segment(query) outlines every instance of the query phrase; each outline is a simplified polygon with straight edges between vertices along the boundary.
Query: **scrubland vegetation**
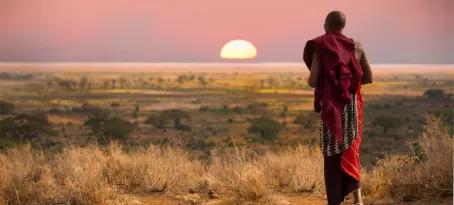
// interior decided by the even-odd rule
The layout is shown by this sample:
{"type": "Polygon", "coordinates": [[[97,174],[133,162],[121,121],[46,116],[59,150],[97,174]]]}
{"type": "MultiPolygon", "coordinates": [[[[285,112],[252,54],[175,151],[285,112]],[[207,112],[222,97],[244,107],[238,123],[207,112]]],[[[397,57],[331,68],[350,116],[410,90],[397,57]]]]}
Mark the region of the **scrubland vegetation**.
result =
{"type": "MultiPolygon", "coordinates": [[[[312,91],[306,85],[307,73],[243,73],[239,72],[211,73],[192,72],[184,73],[129,73],[95,72],[79,73],[68,71],[44,72],[4,72],[0,74],[0,150],[0,204],[142,204],[137,196],[158,196],[172,199],[177,204],[293,204],[290,196],[310,196],[323,197],[324,185],[322,170],[323,161],[318,149],[319,115],[312,111],[312,91]]],[[[369,202],[379,203],[420,202],[452,199],[453,147],[452,140],[453,126],[453,73],[448,71],[402,74],[378,73],[374,84],[363,87],[364,108],[363,141],[360,154],[363,167],[363,193],[369,202]]]]}

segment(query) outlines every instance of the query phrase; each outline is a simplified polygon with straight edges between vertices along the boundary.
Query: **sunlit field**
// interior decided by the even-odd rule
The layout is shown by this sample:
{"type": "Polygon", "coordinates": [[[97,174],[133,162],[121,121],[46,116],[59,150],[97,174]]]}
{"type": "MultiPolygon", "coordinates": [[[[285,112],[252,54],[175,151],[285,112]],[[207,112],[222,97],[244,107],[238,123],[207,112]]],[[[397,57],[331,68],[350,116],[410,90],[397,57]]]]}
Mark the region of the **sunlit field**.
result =
{"type": "MultiPolygon", "coordinates": [[[[323,161],[319,150],[319,115],[313,111],[313,90],[307,85],[308,71],[304,64],[269,64],[0,64],[0,150],[0,204],[227,204],[326,204],[323,200],[324,188],[322,170],[323,161]]],[[[363,167],[363,191],[368,203],[379,204],[403,204],[407,203],[426,204],[452,204],[452,154],[454,66],[408,65],[404,66],[374,66],[374,84],[363,86],[364,111],[363,136],[360,155],[363,167]]]]}

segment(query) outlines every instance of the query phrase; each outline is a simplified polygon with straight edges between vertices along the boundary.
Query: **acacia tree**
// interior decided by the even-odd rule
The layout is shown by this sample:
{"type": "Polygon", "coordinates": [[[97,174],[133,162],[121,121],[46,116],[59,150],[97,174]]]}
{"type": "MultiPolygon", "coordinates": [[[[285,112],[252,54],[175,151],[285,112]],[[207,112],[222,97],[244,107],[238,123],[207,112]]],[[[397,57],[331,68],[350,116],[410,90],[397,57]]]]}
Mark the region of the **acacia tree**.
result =
{"type": "Polygon", "coordinates": [[[440,99],[445,97],[445,94],[443,90],[439,89],[429,89],[425,91],[423,95],[424,96],[431,99],[440,99]]]}
{"type": "Polygon", "coordinates": [[[175,109],[171,109],[173,110],[166,110],[161,113],[160,117],[165,118],[163,119],[168,119],[172,120],[176,129],[182,128],[182,125],[181,120],[184,119],[190,119],[190,115],[186,112],[181,110],[175,109]]]}
{"type": "Polygon", "coordinates": [[[182,129],[187,128],[186,126],[182,124],[182,120],[186,119],[187,121],[191,118],[189,114],[186,112],[182,110],[174,109],[170,109],[172,110],[168,110],[162,111],[158,116],[157,114],[153,114],[149,115],[145,122],[147,124],[151,124],[153,125],[157,128],[163,128],[171,121],[173,122],[174,126],[174,128],[178,129],[182,129]]]}
{"type": "Polygon", "coordinates": [[[278,134],[284,127],[282,124],[274,120],[264,117],[261,117],[253,119],[250,120],[251,126],[247,129],[249,133],[255,133],[260,135],[263,139],[268,140],[272,140],[277,139],[278,135],[278,134]]]}
{"type": "Polygon", "coordinates": [[[79,84],[80,90],[83,91],[87,85],[88,83],[88,79],[85,75],[81,77],[79,84]]]}
{"type": "Polygon", "coordinates": [[[199,82],[199,84],[203,87],[205,87],[208,83],[205,78],[204,76],[198,76],[198,78],[197,78],[199,82]]]}
{"type": "Polygon", "coordinates": [[[121,88],[125,88],[127,81],[128,80],[124,77],[121,77],[118,82],[119,82],[121,88]]]}
{"type": "Polygon", "coordinates": [[[15,141],[22,141],[31,140],[41,136],[48,136],[56,134],[52,129],[52,124],[48,121],[47,114],[43,112],[35,112],[33,113],[28,113],[22,114],[12,117],[5,118],[0,121],[0,138],[7,139],[11,139],[15,141]]]}
{"type": "Polygon", "coordinates": [[[103,81],[103,87],[104,89],[108,89],[110,82],[111,81],[106,79],[104,80],[103,81]]]}
{"type": "Polygon", "coordinates": [[[111,141],[116,139],[123,140],[127,139],[130,133],[135,129],[136,125],[120,118],[108,118],[99,116],[91,118],[84,122],[84,126],[88,127],[92,130],[92,134],[96,136],[101,143],[107,143],[111,141]]]}

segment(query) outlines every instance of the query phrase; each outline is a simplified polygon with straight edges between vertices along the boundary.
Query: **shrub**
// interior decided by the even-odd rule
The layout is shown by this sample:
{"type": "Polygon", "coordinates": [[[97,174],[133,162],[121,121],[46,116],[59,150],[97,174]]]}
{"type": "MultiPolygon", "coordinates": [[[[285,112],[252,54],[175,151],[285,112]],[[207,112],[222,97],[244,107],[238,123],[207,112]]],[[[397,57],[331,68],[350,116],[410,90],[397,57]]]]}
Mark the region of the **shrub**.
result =
{"type": "Polygon", "coordinates": [[[4,101],[0,101],[0,115],[12,114],[14,112],[15,106],[13,103],[6,102],[4,101]]]}
{"type": "Polygon", "coordinates": [[[445,97],[445,94],[443,90],[439,89],[429,89],[425,91],[423,95],[424,96],[430,99],[441,99],[445,97]]]}
{"type": "Polygon", "coordinates": [[[209,111],[209,107],[207,106],[201,106],[199,109],[200,112],[204,112],[209,111]]]}
{"type": "Polygon", "coordinates": [[[265,117],[259,117],[261,118],[256,118],[251,120],[251,125],[248,129],[249,134],[250,133],[257,133],[264,139],[269,140],[273,140],[277,138],[279,133],[284,127],[283,125],[276,121],[265,117]]]}
{"type": "Polygon", "coordinates": [[[112,118],[108,119],[102,118],[91,118],[84,122],[84,126],[89,126],[93,134],[98,137],[101,143],[108,143],[111,139],[123,140],[127,139],[129,133],[135,129],[136,125],[125,120],[118,118],[112,118]]]}
{"type": "Polygon", "coordinates": [[[21,141],[21,142],[34,139],[40,136],[48,136],[53,135],[56,133],[52,130],[52,126],[48,120],[46,113],[40,112],[34,112],[32,113],[27,113],[18,115],[14,117],[10,117],[0,120],[0,138],[13,140],[16,141],[21,141]]]}
{"type": "Polygon", "coordinates": [[[372,123],[373,125],[378,126],[383,128],[383,131],[386,135],[390,129],[394,129],[399,128],[402,124],[399,118],[398,118],[391,116],[382,116],[375,118],[372,123]]]}
{"type": "Polygon", "coordinates": [[[235,108],[234,106],[234,112],[238,114],[244,114],[244,109],[241,107],[236,106],[235,108]]]}
{"type": "Polygon", "coordinates": [[[441,126],[443,121],[433,116],[426,117],[426,124],[422,133],[417,142],[413,146],[416,156],[394,155],[390,155],[378,161],[376,165],[372,168],[371,172],[364,175],[363,184],[363,193],[370,198],[396,198],[400,199],[411,196],[418,198],[430,196],[452,195],[453,187],[453,152],[452,137],[444,126],[441,126]]]}

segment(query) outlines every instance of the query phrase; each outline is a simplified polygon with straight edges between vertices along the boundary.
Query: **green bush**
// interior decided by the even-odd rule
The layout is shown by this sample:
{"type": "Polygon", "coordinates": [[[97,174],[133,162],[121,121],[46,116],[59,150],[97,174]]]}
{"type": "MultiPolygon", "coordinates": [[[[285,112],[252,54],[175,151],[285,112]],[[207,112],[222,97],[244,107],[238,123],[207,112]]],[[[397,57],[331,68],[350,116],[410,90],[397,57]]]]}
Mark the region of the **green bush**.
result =
{"type": "Polygon", "coordinates": [[[383,131],[386,135],[390,129],[396,129],[402,126],[402,123],[400,119],[396,117],[390,116],[380,116],[376,118],[375,118],[372,123],[374,126],[378,126],[383,128],[383,131]]]}
{"type": "Polygon", "coordinates": [[[237,107],[233,107],[235,108],[233,109],[235,113],[240,114],[244,114],[244,109],[241,107],[235,106],[237,107]]]}
{"type": "Polygon", "coordinates": [[[128,138],[129,133],[135,129],[136,125],[120,118],[112,118],[108,119],[102,118],[92,118],[85,121],[84,126],[89,126],[93,134],[98,137],[98,140],[102,143],[108,143],[112,140],[124,140],[128,138]]]}
{"type": "Polygon", "coordinates": [[[259,118],[251,119],[251,125],[248,129],[249,134],[250,133],[254,133],[258,134],[264,139],[268,140],[272,140],[277,139],[278,135],[278,134],[284,127],[282,124],[274,120],[265,117],[261,117],[259,118]]]}
{"type": "Polygon", "coordinates": [[[14,112],[15,106],[14,104],[8,102],[2,101],[0,101],[0,113],[1,115],[12,114],[14,112]]]}
{"type": "Polygon", "coordinates": [[[207,106],[201,106],[199,109],[200,112],[204,112],[209,111],[209,107],[207,106]]]}
{"type": "Polygon", "coordinates": [[[183,119],[189,120],[191,118],[189,114],[189,113],[186,112],[181,110],[175,109],[170,109],[172,110],[168,110],[162,111],[159,115],[153,114],[152,114],[146,119],[145,123],[154,125],[157,128],[163,128],[171,121],[173,122],[174,126],[177,130],[188,130],[186,125],[183,125],[182,122],[183,119]]]}
{"type": "Polygon", "coordinates": [[[440,99],[445,97],[445,94],[443,90],[439,89],[429,89],[425,91],[423,95],[424,96],[431,99],[440,99]]]}
{"type": "Polygon", "coordinates": [[[14,117],[10,117],[0,120],[0,138],[6,139],[10,139],[16,141],[25,141],[34,139],[41,136],[49,136],[57,134],[52,130],[52,124],[48,121],[47,114],[42,112],[35,112],[31,113],[27,113],[18,115],[14,117]]]}

